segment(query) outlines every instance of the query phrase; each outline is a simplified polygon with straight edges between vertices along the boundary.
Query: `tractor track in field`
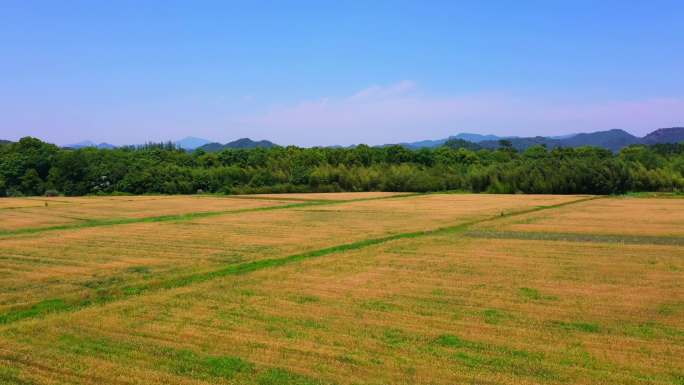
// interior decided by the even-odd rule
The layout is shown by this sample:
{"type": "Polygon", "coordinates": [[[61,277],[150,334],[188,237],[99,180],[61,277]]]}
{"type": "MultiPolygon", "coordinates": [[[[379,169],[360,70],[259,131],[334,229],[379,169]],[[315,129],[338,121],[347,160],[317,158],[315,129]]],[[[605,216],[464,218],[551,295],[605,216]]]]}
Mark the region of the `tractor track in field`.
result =
{"type": "Polygon", "coordinates": [[[594,234],[578,233],[556,232],[505,231],[468,231],[465,235],[472,238],[489,239],[523,240],[542,241],[574,242],[587,243],[612,243],[638,245],[649,245],[684,246],[684,237],[674,236],[631,235],[609,234],[594,234]]]}

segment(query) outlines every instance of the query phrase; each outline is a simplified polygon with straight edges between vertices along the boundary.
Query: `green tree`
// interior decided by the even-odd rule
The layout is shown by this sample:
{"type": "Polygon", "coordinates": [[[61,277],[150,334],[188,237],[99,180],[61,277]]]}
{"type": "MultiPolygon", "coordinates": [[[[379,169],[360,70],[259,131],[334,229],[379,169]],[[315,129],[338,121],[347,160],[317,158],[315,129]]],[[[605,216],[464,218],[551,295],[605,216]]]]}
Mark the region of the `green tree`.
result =
{"type": "Polygon", "coordinates": [[[24,195],[42,195],[44,191],[44,183],[35,169],[32,168],[27,170],[21,178],[21,183],[20,187],[21,191],[24,195]]]}

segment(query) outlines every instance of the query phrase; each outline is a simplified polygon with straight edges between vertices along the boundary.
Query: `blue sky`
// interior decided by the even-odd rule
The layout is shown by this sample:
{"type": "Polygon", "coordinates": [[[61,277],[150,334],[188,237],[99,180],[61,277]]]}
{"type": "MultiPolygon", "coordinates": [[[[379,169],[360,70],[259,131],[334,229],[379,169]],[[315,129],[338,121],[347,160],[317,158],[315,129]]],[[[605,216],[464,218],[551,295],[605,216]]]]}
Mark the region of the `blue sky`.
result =
{"type": "Polygon", "coordinates": [[[659,127],[684,125],[684,1],[384,1],[243,1],[3,1],[0,5],[0,138],[15,139],[29,134],[61,145],[86,139],[121,144],[197,136],[224,142],[245,136],[284,144],[315,145],[364,143],[375,144],[443,137],[463,131],[507,135],[549,135],[617,128],[641,135],[659,127]]]}

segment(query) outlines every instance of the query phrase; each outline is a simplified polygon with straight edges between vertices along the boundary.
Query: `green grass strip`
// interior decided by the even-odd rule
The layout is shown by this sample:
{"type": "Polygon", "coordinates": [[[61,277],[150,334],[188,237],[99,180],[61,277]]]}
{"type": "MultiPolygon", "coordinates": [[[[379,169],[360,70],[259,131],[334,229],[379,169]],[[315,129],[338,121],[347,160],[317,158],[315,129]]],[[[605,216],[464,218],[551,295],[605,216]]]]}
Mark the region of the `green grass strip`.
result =
{"type": "Polygon", "coordinates": [[[290,204],[251,208],[217,211],[197,212],[189,213],[137,218],[101,219],[86,220],[82,222],[60,225],[41,227],[33,227],[10,230],[0,230],[0,238],[18,235],[39,233],[52,231],[69,230],[76,230],[85,228],[109,226],[139,223],[174,222],[186,221],[203,218],[232,214],[288,209],[305,207],[310,206],[339,204],[363,201],[410,197],[424,194],[418,193],[396,195],[366,198],[359,198],[348,200],[316,200],[299,202],[290,204]]]}
{"type": "Polygon", "coordinates": [[[443,227],[427,230],[395,234],[382,237],[362,240],[296,254],[279,258],[272,258],[232,265],[216,270],[172,278],[165,280],[96,291],[89,297],[74,299],[51,299],[40,302],[28,307],[10,310],[0,315],[0,324],[6,324],[26,319],[39,317],[52,313],[72,311],[94,305],[112,302],[134,296],[166,289],[178,288],[223,277],[241,275],[256,271],[279,267],[301,261],[338,253],[356,250],[396,240],[417,238],[432,235],[463,233],[476,224],[529,213],[557,208],[599,198],[591,197],[552,205],[536,207],[463,223],[458,225],[443,227]]]}
{"type": "Polygon", "coordinates": [[[198,198],[222,198],[235,199],[254,200],[277,201],[305,202],[329,202],[340,201],[333,199],[324,199],[304,198],[284,197],[280,197],[276,195],[270,196],[246,195],[199,195],[198,198]]]}
{"type": "Polygon", "coordinates": [[[684,192],[678,191],[676,192],[632,192],[622,195],[622,197],[635,198],[648,198],[652,199],[656,198],[669,199],[684,199],[684,192]]]}
{"type": "Polygon", "coordinates": [[[465,235],[469,237],[477,238],[498,239],[534,240],[545,241],[555,241],[607,243],[638,244],[665,245],[684,245],[684,237],[653,236],[635,235],[625,235],[566,233],[532,232],[496,231],[469,231],[465,235]]]}

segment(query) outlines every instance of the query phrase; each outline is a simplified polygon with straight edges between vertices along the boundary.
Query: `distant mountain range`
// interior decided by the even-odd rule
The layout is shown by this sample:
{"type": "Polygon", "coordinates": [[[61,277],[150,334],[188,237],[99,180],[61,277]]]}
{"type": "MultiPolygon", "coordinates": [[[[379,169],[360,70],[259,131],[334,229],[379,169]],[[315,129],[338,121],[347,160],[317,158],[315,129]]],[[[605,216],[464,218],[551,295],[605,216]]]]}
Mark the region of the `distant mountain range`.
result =
{"type": "MultiPolygon", "coordinates": [[[[501,140],[505,140],[518,150],[524,150],[535,145],[544,145],[548,148],[591,146],[604,148],[615,152],[629,145],[642,144],[649,145],[663,143],[675,143],[684,142],[684,127],[671,127],[658,129],[642,137],[638,137],[620,129],[614,129],[589,133],[582,133],[559,136],[541,137],[543,136],[529,137],[485,135],[470,133],[461,133],[447,138],[403,143],[398,144],[411,149],[430,148],[439,147],[451,139],[461,140],[474,143],[479,147],[492,149],[501,147],[501,140]]],[[[254,141],[248,138],[243,138],[223,144],[196,137],[188,137],[174,142],[179,147],[188,151],[199,149],[210,152],[232,149],[269,148],[279,145],[267,140],[254,141]]],[[[68,145],[63,147],[76,149],[89,147],[103,149],[110,149],[118,147],[107,143],[101,143],[97,144],[91,141],[85,141],[68,145]]],[[[13,142],[6,140],[0,140],[0,145],[13,142]]],[[[345,148],[342,146],[328,146],[335,148],[345,148]]],[[[392,144],[387,144],[380,147],[388,146],[392,144]]]]}
{"type": "Polygon", "coordinates": [[[684,141],[684,127],[673,127],[669,128],[663,128],[656,130],[641,138],[641,142],[645,144],[670,143],[678,143],[684,141]]]}
{"type": "MultiPolygon", "coordinates": [[[[507,138],[511,143],[513,147],[519,150],[523,150],[534,145],[545,145],[549,148],[562,147],[572,147],[591,146],[604,148],[615,152],[630,145],[641,144],[676,143],[684,141],[684,127],[673,127],[669,128],[662,128],[654,131],[643,137],[637,137],[619,129],[615,129],[590,133],[583,133],[560,139],[540,137],[522,138],[507,138]]],[[[484,141],[477,144],[485,148],[497,148],[501,145],[498,141],[484,141]]]]}
{"type": "Polygon", "coordinates": [[[254,141],[249,138],[243,138],[224,144],[219,143],[200,138],[192,137],[188,137],[174,143],[180,147],[188,151],[200,149],[209,152],[220,151],[224,149],[240,149],[263,148],[270,148],[278,145],[267,140],[254,141]]]}
{"type": "Polygon", "coordinates": [[[684,141],[684,127],[660,128],[643,137],[637,137],[617,128],[611,130],[551,137],[518,137],[514,136],[508,137],[498,137],[493,135],[461,134],[438,140],[427,140],[409,143],[399,143],[404,146],[411,149],[442,146],[448,139],[461,139],[475,143],[484,148],[500,148],[500,140],[504,139],[510,142],[512,146],[518,150],[523,150],[535,145],[544,145],[549,148],[562,147],[571,147],[592,146],[604,148],[613,151],[618,151],[622,148],[630,145],[638,144],[676,143],[684,141]]]}
{"type": "Polygon", "coordinates": [[[64,147],[76,149],[83,148],[88,148],[93,147],[91,148],[106,149],[111,149],[117,147],[108,143],[101,143],[97,144],[91,141],[88,140],[77,143],[64,146],[64,147]]]}
{"type": "MultiPolygon", "coordinates": [[[[186,138],[173,142],[177,147],[190,151],[207,144],[211,142],[205,139],[193,137],[186,137],[186,138]]],[[[101,143],[97,144],[89,140],[84,141],[64,146],[66,148],[78,149],[83,148],[112,149],[118,147],[108,143],[101,143]]]]}
{"type": "Polygon", "coordinates": [[[447,138],[434,140],[424,140],[415,142],[405,143],[398,143],[405,147],[414,149],[423,148],[428,148],[437,147],[442,145],[451,139],[459,139],[475,143],[479,143],[485,141],[497,141],[502,138],[495,135],[483,135],[471,133],[461,133],[447,138]]]}
{"type": "Polygon", "coordinates": [[[225,144],[221,144],[216,142],[206,144],[198,148],[208,152],[213,152],[220,151],[224,149],[238,149],[261,148],[268,148],[272,147],[277,146],[276,144],[267,140],[254,141],[248,138],[242,138],[225,144]]]}
{"type": "MultiPolygon", "coordinates": [[[[242,149],[256,148],[258,147],[267,148],[276,146],[276,144],[266,140],[254,141],[248,138],[243,138],[224,144],[217,143],[206,139],[194,137],[186,137],[186,138],[172,142],[178,147],[187,151],[193,151],[197,149],[201,149],[209,152],[218,151],[229,148],[242,149]]],[[[66,148],[78,149],[83,148],[90,148],[109,149],[116,148],[116,146],[106,143],[97,144],[91,141],[87,140],[81,142],[64,146],[66,148]]],[[[0,141],[1,145],[3,142],[12,143],[8,141],[0,141]]]]}
{"type": "Polygon", "coordinates": [[[203,138],[191,137],[186,137],[186,138],[173,142],[179,147],[186,150],[194,150],[208,144],[212,142],[203,138]]]}

